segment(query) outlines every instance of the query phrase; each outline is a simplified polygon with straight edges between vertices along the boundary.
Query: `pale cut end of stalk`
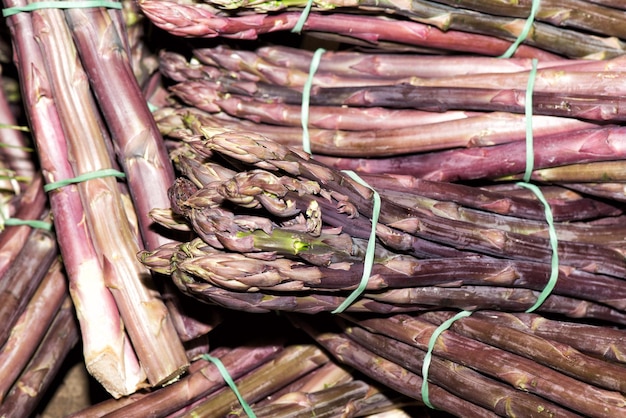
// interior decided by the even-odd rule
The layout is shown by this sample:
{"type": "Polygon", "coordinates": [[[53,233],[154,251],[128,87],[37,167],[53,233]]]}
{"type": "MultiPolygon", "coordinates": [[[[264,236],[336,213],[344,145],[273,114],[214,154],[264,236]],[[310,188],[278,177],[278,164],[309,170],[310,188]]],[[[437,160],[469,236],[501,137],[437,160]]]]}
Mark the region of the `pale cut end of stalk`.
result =
{"type": "Polygon", "coordinates": [[[147,386],[145,373],[136,356],[125,332],[123,323],[112,295],[105,285],[101,269],[96,260],[90,260],[82,264],[78,273],[70,284],[70,291],[81,327],[84,361],[88,371],[113,397],[118,398],[131,394],[143,387],[147,386]],[[98,324],[97,330],[94,324],[98,324]]]}

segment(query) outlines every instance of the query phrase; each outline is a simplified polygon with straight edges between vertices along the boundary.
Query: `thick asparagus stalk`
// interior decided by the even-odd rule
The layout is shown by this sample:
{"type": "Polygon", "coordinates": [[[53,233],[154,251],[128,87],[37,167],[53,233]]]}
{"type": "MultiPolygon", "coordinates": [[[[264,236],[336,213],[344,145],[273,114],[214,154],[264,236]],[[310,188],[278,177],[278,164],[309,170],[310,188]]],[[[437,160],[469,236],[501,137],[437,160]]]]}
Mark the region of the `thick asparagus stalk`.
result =
{"type": "MultiPolygon", "coordinates": [[[[488,73],[493,74],[529,71],[532,67],[532,61],[526,58],[514,58],[506,59],[484,56],[429,55],[421,54],[386,54],[341,50],[327,50],[322,56],[313,78],[313,83],[319,86],[318,74],[334,74],[349,78],[382,79],[448,77],[488,73]]],[[[264,80],[264,77],[277,77],[272,73],[275,69],[281,74],[308,74],[314,53],[308,49],[288,47],[283,45],[262,46],[254,51],[234,49],[221,45],[213,48],[197,48],[192,51],[198,61],[212,67],[217,66],[240,72],[249,72],[255,79],[264,80]]],[[[601,61],[562,59],[548,61],[543,60],[537,63],[538,68],[570,68],[604,70],[617,67],[606,67],[613,60],[601,61]]],[[[206,66],[190,65],[186,69],[191,70],[189,75],[208,77],[214,74],[206,66]]],[[[301,80],[302,76],[286,77],[284,81],[290,80],[292,85],[297,80],[301,80]]],[[[615,64],[621,61],[620,57],[615,57],[615,64]]]]}
{"type": "Polygon", "coordinates": [[[17,378],[25,367],[34,353],[56,315],[58,310],[68,294],[67,286],[64,275],[61,271],[61,262],[57,259],[50,267],[48,271],[21,314],[12,327],[11,332],[0,353],[0,404],[17,378]]]}
{"type": "Polygon", "coordinates": [[[11,329],[43,279],[57,254],[57,248],[55,239],[49,232],[42,230],[36,230],[31,233],[15,261],[12,264],[10,269],[2,276],[0,295],[2,302],[0,306],[0,343],[4,343],[10,334],[11,329]]]}
{"type": "MultiPolygon", "coordinates": [[[[529,190],[513,185],[506,189],[500,188],[482,187],[478,188],[466,185],[448,182],[431,181],[407,175],[381,174],[363,174],[359,175],[372,187],[381,192],[386,190],[416,194],[430,198],[454,202],[467,207],[489,211],[500,214],[514,216],[526,219],[545,221],[545,208],[532,192],[527,196],[520,193],[529,190]]],[[[617,216],[621,214],[621,210],[615,206],[596,199],[573,196],[569,198],[561,193],[552,197],[548,187],[540,187],[545,198],[550,205],[553,217],[556,222],[587,220],[617,216]]]]}
{"type": "MultiPolygon", "coordinates": [[[[166,308],[154,287],[150,285],[150,273],[135,257],[140,248],[123,208],[119,189],[114,177],[103,177],[78,184],[78,189],[85,207],[86,219],[106,276],[107,286],[112,292],[135,350],[151,385],[163,384],[180,375],[186,367],[182,345],[176,336],[166,308]]],[[[41,46],[61,122],[68,141],[68,149],[75,165],[74,174],[84,174],[112,167],[107,145],[108,139],[102,129],[86,76],[81,66],[62,12],[58,10],[45,9],[34,12],[33,23],[36,36],[41,46]]]]}
{"type": "MultiPolygon", "coordinates": [[[[557,26],[571,27],[586,30],[597,33],[622,38],[626,37],[623,27],[620,23],[623,16],[622,12],[611,7],[607,7],[583,0],[566,1],[560,0],[548,0],[540,2],[535,16],[536,20],[545,22],[557,26]]],[[[461,1],[437,0],[437,3],[442,3],[455,7],[468,9],[499,16],[506,16],[524,18],[530,14],[530,4],[517,4],[507,3],[499,0],[487,1],[465,0],[461,1]]]]}
{"type": "Polygon", "coordinates": [[[41,343],[29,363],[0,406],[0,416],[31,416],[46,393],[47,389],[52,386],[65,358],[73,347],[79,342],[79,331],[75,319],[75,313],[69,296],[61,306],[41,343]]]}
{"type": "Polygon", "coordinates": [[[571,321],[552,320],[536,314],[522,313],[513,314],[504,312],[492,311],[476,312],[473,316],[489,322],[495,325],[510,327],[515,329],[569,345],[583,352],[603,357],[611,361],[626,362],[626,348],[624,344],[624,333],[622,329],[598,325],[593,325],[571,321]]]}
{"type": "MultiPolygon", "coordinates": [[[[216,366],[204,360],[197,360],[195,365],[197,369],[177,382],[145,395],[141,399],[105,414],[106,418],[135,416],[139,415],[150,417],[167,416],[196,401],[208,396],[224,386],[223,380],[216,366]]],[[[268,361],[279,353],[282,348],[279,344],[267,344],[258,346],[236,347],[219,356],[211,351],[211,355],[218,356],[232,378],[236,379],[268,361]]],[[[73,414],[73,418],[93,416],[98,410],[98,405],[73,414]]]]}

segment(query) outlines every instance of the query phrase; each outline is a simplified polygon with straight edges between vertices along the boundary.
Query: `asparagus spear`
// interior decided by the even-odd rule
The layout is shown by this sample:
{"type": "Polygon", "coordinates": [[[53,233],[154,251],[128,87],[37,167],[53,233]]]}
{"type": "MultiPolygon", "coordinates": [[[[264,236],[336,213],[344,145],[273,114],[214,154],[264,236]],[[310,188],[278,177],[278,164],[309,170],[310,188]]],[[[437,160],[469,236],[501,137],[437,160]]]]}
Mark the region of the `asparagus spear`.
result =
{"type": "Polygon", "coordinates": [[[46,390],[52,386],[65,358],[73,347],[79,342],[79,331],[75,320],[73,307],[70,299],[66,298],[49,327],[47,332],[29,363],[0,406],[0,416],[30,416],[46,394],[46,390]]]}
{"type": "MultiPolygon", "coordinates": [[[[535,19],[557,26],[571,27],[601,34],[624,38],[626,34],[620,24],[623,13],[611,7],[606,7],[583,0],[566,1],[558,0],[548,0],[540,2],[535,15],[535,19]]],[[[455,7],[478,11],[494,15],[524,18],[530,14],[530,4],[517,3],[519,4],[506,3],[500,0],[486,1],[465,0],[459,1],[437,0],[437,3],[442,3],[455,7]]]]}
{"type": "MultiPolygon", "coordinates": [[[[524,58],[514,58],[506,59],[484,56],[435,55],[390,53],[386,54],[348,50],[327,50],[320,58],[319,66],[313,77],[314,84],[320,84],[316,80],[316,75],[327,73],[351,77],[369,77],[379,79],[449,77],[472,74],[491,73],[516,73],[530,70],[532,66],[531,60],[524,58]]],[[[248,71],[258,77],[271,76],[270,71],[262,71],[255,64],[261,62],[270,69],[295,70],[308,75],[314,52],[304,48],[295,48],[282,45],[263,45],[253,51],[244,51],[221,45],[213,48],[195,48],[192,53],[198,61],[212,67],[216,66],[227,68],[232,71],[248,71]]],[[[561,67],[592,68],[602,71],[612,60],[602,62],[596,61],[565,59],[561,58],[551,61],[543,61],[537,63],[538,68],[561,67]]],[[[209,70],[206,66],[189,66],[187,68],[201,68],[209,70]]],[[[616,64],[621,58],[615,58],[616,64]]],[[[167,66],[167,61],[161,64],[167,66]]]]}
{"type": "Polygon", "coordinates": [[[537,314],[523,313],[510,314],[505,312],[491,311],[484,312],[476,312],[473,316],[492,323],[513,328],[545,338],[567,344],[583,352],[604,357],[610,361],[626,362],[625,349],[623,342],[623,329],[599,325],[593,325],[572,321],[555,320],[546,318],[537,314]]]}
{"type": "MultiPolygon", "coordinates": [[[[313,2],[317,10],[326,11],[344,7],[359,8],[382,15],[403,16],[419,22],[431,25],[443,31],[456,30],[515,40],[524,26],[524,20],[487,14],[444,5],[434,2],[420,0],[407,3],[390,0],[380,2],[361,0],[341,3],[323,0],[313,2]]],[[[603,39],[598,36],[591,37],[580,31],[564,29],[540,22],[534,22],[531,32],[524,42],[549,51],[571,57],[580,58],[590,56],[610,54],[608,44],[619,50],[622,46],[619,39],[603,39]]],[[[290,7],[305,7],[306,2],[291,1],[287,3],[275,2],[237,2],[215,0],[208,2],[218,8],[233,9],[240,11],[248,6],[257,13],[275,12],[290,7]]],[[[612,35],[618,27],[614,18],[619,15],[617,11],[611,16],[602,16],[608,18],[604,23],[598,22],[593,28],[600,31],[607,26],[612,35]],[[608,25],[606,21],[611,21],[614,25],[608,25]]],[[[623,31],[619,28],[618,35],[625,35],[623,31]]],[[[591,19],[587,16],[585,23],[589,23],[591,19]]]]}
{"type": "MultiPolygon", "coordinates": [[[[97,9],[70,9],[66,11],[67,20],[90,83],[111,133],[118,159],[122,163],[133,202],[143,244],[148,249],[156,247],[174,238],[164,236],[147,215],[152,208],[164,206],[168,200],[166,188],[161,186],[151,190],[146,189],[145,184],[172,184],[174,173],[161,136],[151,115],[129,61],[129,52],[124,48],[125,32],[115,26],[114,12],[97,9]]],[[[167,297],[166,304],[170,314],[165,317],[161,325],[162,341],[167,341],[172,371],[176,368],[183,369],[187,366],[187,359],[175,333],[174,320],[180,325],[188,324],[196,329],[181,329],[181,333],[204,332],[201,321],[184,316],[182,309],[177,302],[168,283],[161,286],[167,297]]]]}
{"type": "MultiPolygon", "coordinates": [[[[137,401],[103,415],[109,418],[133,416],[137,414],[150,417],[165,416],[173,413],[197,400],[207,397],[225,384],[217,368],[214,364],[204,360],[196,360],[195,368],[197,369],[177,382],[149,393],[137,401]]],[[[252,345],[232,348],[222,355],[212,352],[211,356],[217,356],[224,365],[232,378],[236,379],[253,369],[262,365],[280,353],[282,347],[278,344],[260,344],[256,346],[252,345]]],[[[73,418],[92,416],[97,406],[72,415],[73,418]]]]}
{"type": "MultiPolygon", "coordinates": [[[[484,210],[504,215],[514,216],[526,219],[545,220],[545,207],[539,202],[534,194],[526,189],[512,184],[505,189],[501,187],[474,187],[457,183],[433,181],[407,175],[393,174],[363,174],[359,175],[372,187],[381,192],[386,190],[411,194],[417,194],[430,198],[454,202],[466,207],[484,210]]],[[[550,205],[554,220],[558,222],[600,219],[621,215],[621,211],[615,206],[596,199],[587,198],[571,193],[569,197],[561,193],[552,196],[551,190],[557,190],[539,186],[545,198],[550,205]]]]}
{"type": "MultiPolygon", "coordinates": [[[[42,187],[43,180],[41,176],[35,176],[24,191],[18,195],[8,204],[8,213],[2,215],[24,220],[36,220],[41,218],[44,214],[46,210],[46,197],[42,187]]],[[[0,276],[3,276],[9,269],[22,249],[24,243],[33,230],[32,228],[26,225],[20,226],[5,226],[0,235],[0,276]]]]}
{"type": "Polygon", "coordinates": [[[5,397],[11,387],[24,368],[35,351],[68,293],[64,275],[61,271],[61,262],[57,259],[51,266],[25,307],[12,327],[10,334],[3,346],[0,355],[0,403],[5,397]]]}
{"type": "Polygon", "coordinates": [[[57,248],[55,239],[48,231],[36,230],[31,233],[15,261],[12,263],[11,267],[2,277],[0,292],[2,300],[0,307],[0,343],[6,342],[13,326],[40,284],[57,254],[57,248]]]}
{"type": "MultiPolygon", "coordinates": [[[[522,141],[488,147],[443,150],[428,153],[370,159],[358,158],[332,158],[319,156],[318,160],[339,169],[375,174],[399,174],[410,175],[428,180],[449,182],[485,178],[508,180],[521,179],[526,166],[525,145],[522,141]],[[510,165],[500,164],[505,158],[510,161],[510,165]]],[[[619,147],[611,138],[613,128],[618,132],[623,128],[619,125],[612,128],[600,128],[600,130],[578,131],[539,140],[535,143],[535,170],[533,179],[547,181],[568,181],[572,182],[583,181],[593,181],[606,173],[604,179],[620,178],[620,162],[611,161],[622,157],[608,157],[612,142],[619,147]],[[594,160],[602,154],[608,156],[604,161],[592,161],[584,159],[585,144],[588,140],[589,145],[596,143],[599,154],[592,156],[593,152],[586,154],[594,160]],[[602,150],[603,142],[610,147],[602,150]],[[588,172],[582,171],[587,166],[588,172]]]]}

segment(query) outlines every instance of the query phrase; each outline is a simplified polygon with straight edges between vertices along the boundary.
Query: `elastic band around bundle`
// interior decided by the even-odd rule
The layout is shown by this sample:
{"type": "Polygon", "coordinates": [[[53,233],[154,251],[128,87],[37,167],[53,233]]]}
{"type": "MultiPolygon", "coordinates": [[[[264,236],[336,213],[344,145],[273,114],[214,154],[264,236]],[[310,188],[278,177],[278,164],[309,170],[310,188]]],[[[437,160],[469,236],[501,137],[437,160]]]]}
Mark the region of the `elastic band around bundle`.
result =
{"type": "Polygon", "coordinates": [[[544,206],[546,219],[548,224],[549,240],[552,249],[551,264],[551,271],[549,279],[546,285],[538,297],[536,302],[525,311],[529,313],[534,311],[542,305],[543,303],[552,292],[557,282],[559,273],[558,239],[553,219],[553,215],[551,211],[550,206],[540,189],[536,185],[523,182],[518,182],[517,185],[529,189],[534,193],[544,206]]]}
{"type": "Polygon", "coordinates": [[[122,4],[118,2],[101,0],[94,0],[92,1],[46,1],[31,3],[25,6],[16,6],[3,9],[2,13],[3,17],[8,17],[23,12],[29,12],[42,9],[59,9],[82,8],[99,8],[99,7],[115,9],[122,9],[122,4]]]}
{"type": "Polygon", "coordinates": [[[3,220],[4,226],[27,226],[38,229],[49,231],[52,229],[52,224],[48,222],[44,221],[36,220],[27,220],[16,218],[8,218],[3,220]]]}
{"type": "Polygon", "coordinates": [[[205,354],[200,357],[206,360],[212,362],[217,368],[221,375],[224,380],[231,389],[237,398],[242,408],[249,418],[256,418],[256,416],[247,402],[243,398],[238,389],[235,383],[220,359],[215,357],[205,354]]]}
{"type": "Polygon", "coordinates": [[[291,32],[294,33],[300,34],[309,15],[313,4],[313,0],[308,0],[307,3],[294,27],[292,28],[291,32]]]}
{"type": "Polygon", "coordinates": [[[458,312],[458,313],[441,324],[434,330],[429,340],[427,351],[422,366],[422,380],[421,392],[422,400],[426,406],[434,410],[435,408],[430,401],[429,396],[428,377],[430,364],[432,359],[432,353],[437,340],[441,334],[451,326],[457,320],[470,316],[474,312],[470,311],[465,310],[458,312]]]}
{"type": "Polygon", "coordinates": [[[319,66],[322,56],[326,51],[322,48],[318,48],[313,55],[310,65],[308,77],[303,87],[302,95],[301,114],[301,124],[303,132],[302,137],[302,142],[303,150],[309,154],[311,154],[310,138],[308,128],[310,97],[314,76],[319,66]]]}
{"type": "Polygon", "coordinates": [[[71,184],[79,183],[90,180],[99,178],[110,177],[114,177],[123,178],[127,175],[124,173],[114,169],[103,169],[92,172],[86,173],[70,179],[61,180],[44,185],[44,191],[48,192],[56,189],[64,187],[71,184]]]}
{"type": "Polygon", "coordinates": [[[343,171],[360,184],[371,189],[373,192],[373,208],[371,222],[372,225],[363,263],[363,273],[359,285],[336,309],[331,312],[334,314],[341,313],[347,308],[363,293],[367,286],[370,277],[374,262],[376,241],[376,229],[380,213],[381,205],[381,198],[377,191],[372,188],[355,173],[352,171],[343,171]]]}
{"type": "Polygon", "coordinates": [[[533,0],[531,7],[530,13],[528,17],[522,30],[515,41],[511,44],[505,53],[500,56],[500,58],[511,58],[521,43],[526,39],[532,28],[533,23],[536,15],[539,8],[540,0],[533,0]]]}

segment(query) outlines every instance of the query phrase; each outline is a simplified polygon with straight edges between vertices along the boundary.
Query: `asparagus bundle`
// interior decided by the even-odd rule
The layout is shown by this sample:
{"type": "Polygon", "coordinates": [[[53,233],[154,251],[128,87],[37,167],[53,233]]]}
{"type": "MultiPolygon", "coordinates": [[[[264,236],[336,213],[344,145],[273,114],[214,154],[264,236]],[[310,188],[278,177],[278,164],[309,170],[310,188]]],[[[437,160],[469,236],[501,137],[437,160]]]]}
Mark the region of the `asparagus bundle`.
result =
{"type": "MultiPolygon", "coordinates": [[[[157,251],[141,253],[142,261],[158,272],[169,274],[183,291],[211,302],[233,308],[255,311],[274,309],[293,311],[335,310],[359,284],[363,274],[367,242],[372,226],[372,191],[346,175],[300,153],[253,133],[224,131],[203,126],[190,114],[180,120],[186,124],[171,134],[184,141],[173,155],[182,174],[170,189],[172,212],[159,211],[155,218],[166,227],[177,228],[186,223],[199,237],[187,243],[162,246],[157,251]],[[265,214],[250,211],[264,208],[265,214]],[[250,292],[262,293],[260,298],[250,292]]],[[[551,271],[548,239],[541,223],[521,217],[468,208],[447,201],[440,195],[437,200],[406,190],[402,192],[381,188],[381,205],[376,234],[373,265],[361,301],[348,309],[378,311],[398,309],[424,310],[429,306],[511,308],[513,300],[528,304],[545,286],[551,271]],[[501,285],[519,289],[515,297],[499,292],[501,285]]],[[[623,261],[620,241],[611,241],[611,223],[604,232],[609,241],[602,241],[601,225],[580,221],[580,237],[568,223],[558,224],[560,268],[557,283],[543,310],[572,314],[571,307],[584,301],[611,309],[619,316],[624,307],[621,296],[623,261]]],[[[582,314],[594,316],[595,307],[582,314]]]]}
{"type": "MultiPolygon", "coordinates": [[[[623,365],[583,354],[574,348],[550,339],[531,336],[530,331],[516,331],[505,324],[494,329],[502,334],[489,336],[489,330],[481,337],[464,331],[457,335],[457,330],[466,330],[465,324],[484,322],[489,311],[457,320],[452,329],[441,334],[434,346],[428,374],[430,401],[440,409],[444,398],[439,391],[441,386],[451,392],[451,396],[458,396],[501,416],[544,414],[551,416],[615,416],[623,413],[623,393],[609,383],[601,390],[597,385],[596,377],[624,373],[623,365]],[[583,357],[592,363],[597,361],[601,371],[606,367],[607,373],[594,374],[592,365],[575,367],[578,376],[572,377],[555,364],[571,356],[580,358],[575,364],[579,365],[583,357]],[[516,340],[521,343],[514,348],[516,340]]],[[[348,321],[309,321],[300,317],[291,317],[296,323],[332,352],[334,356],[368,374],[373,373],[372,362],[389,364],[419,375],[425,373],[423,366],[430,336],[435,326],[427,320],[450,317],[453,313],[445,311],[435,311],[418,315],[396,315],[386,318],[360,318],[356,316],[345,317],[348,321]]],[[[582,337],[582,344],[594,344],[594,339],[582,337]]],[[[455,416],[467,416],[467,412],[455,411],[455,416]]],[[[411,396],[422,400],[419,390],[411,396]]]]}
{"type": "MultiPolygon", "coordinates": [[[[524,19],[513,16],[510,12],[504,16],[479,12],[428,1],[415,1],[408,4],[390,1],[384,3],[362,0],[353,2],[314,2],[313,11],[306,16],[302,30],[343,35],[344,42],[350,42],[350,38],[369,42],[374,45],[380,40],[421,45],[442,49],[470,52],[479,52],[484,55],[500,55],[505,51],[495,46],[494,42],[512,43],[524,30],[524,19]],[[470,46],[470,39],[482,45],[470,46]]],[[[264,33],[294,29],[301,13],[281,10],[288,9],[286,3],[276,2],[251,2],[249,9],[246,2],[195,2],[181,3],[158,0],[145,0],[139,3],[146,16],[158,26],[178,36],[203,37],[230,37],[253,39],[264,33]]],[[[623,42],[616,36],[624,36],[623,32],[610,29],[620,27],[620,12],[612,9],[582,2],[585,10],[592,8],[600,13],[582,13],[571,29],[549,23],[535,22],[525,42],[529,47],[573,58],[588,58],[601,59],[623,54],[623,42]],[[590,27],[602,35],[590,35],[580,26],[590,27]]],[[[548,14],[554,16],[571,9],[565,6],[560,10],[551,8],[548,14]]],[[[290,2],[289,7],[304,9],[306,2],[290,2]]],[[[534,53],[524,47],[523,53],[534,53]]]]}

